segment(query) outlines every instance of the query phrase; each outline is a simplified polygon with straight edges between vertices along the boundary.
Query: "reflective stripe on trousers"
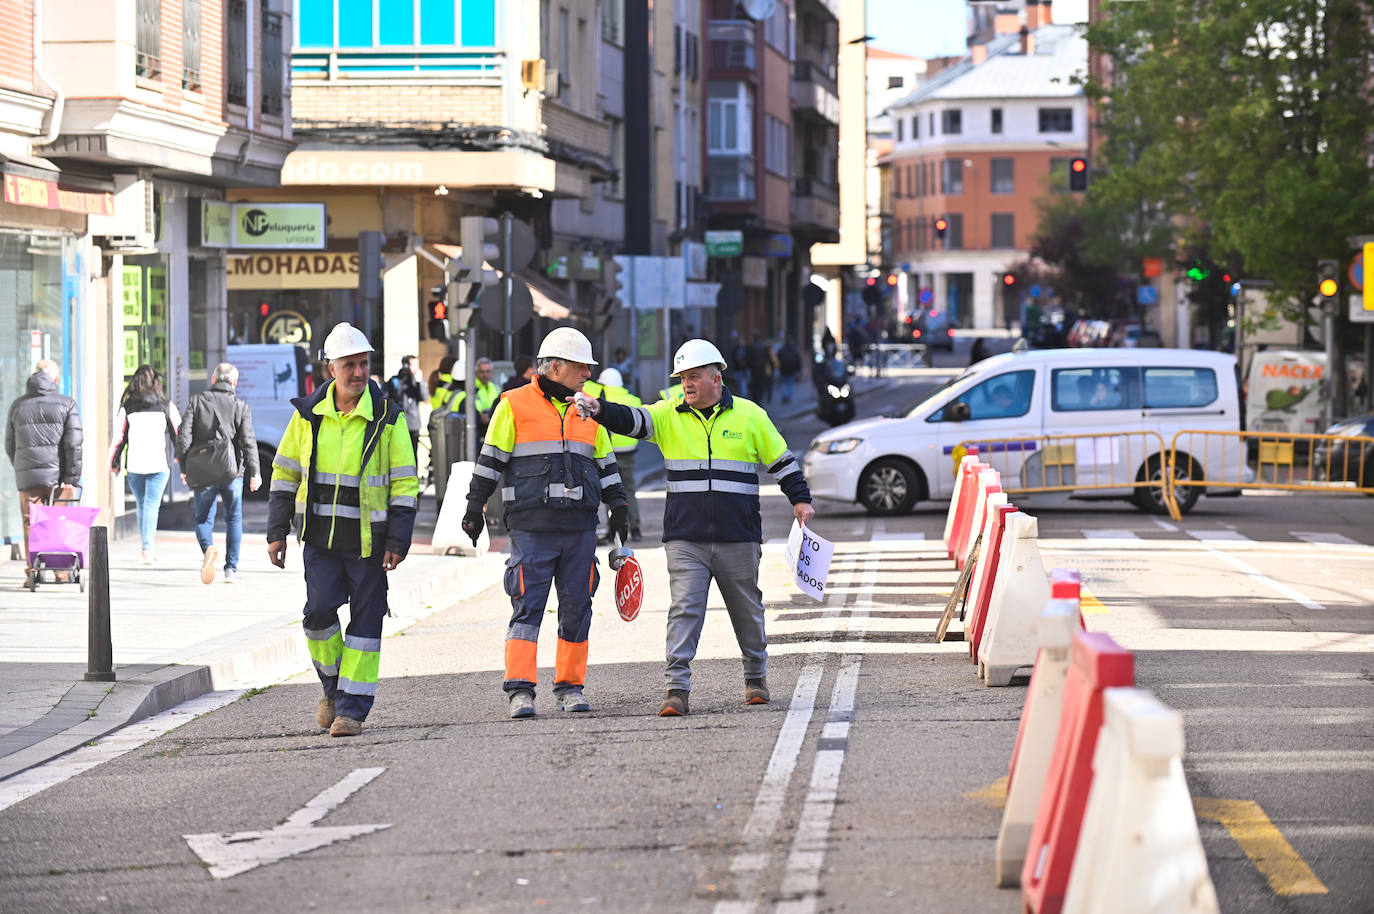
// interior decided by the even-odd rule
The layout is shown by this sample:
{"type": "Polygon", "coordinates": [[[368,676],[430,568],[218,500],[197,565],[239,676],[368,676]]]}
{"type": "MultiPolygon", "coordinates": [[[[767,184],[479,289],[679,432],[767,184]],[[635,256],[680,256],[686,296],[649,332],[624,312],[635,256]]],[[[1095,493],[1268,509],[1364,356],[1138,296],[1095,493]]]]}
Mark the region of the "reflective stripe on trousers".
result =
{"type": "Polygon", "coordinates": [[[558,643],[555,660],[555,695],[581,689],[585,682],[593,595],[599,583],[594,530],[567,532],[510,530],[510,547],[503,583],[512,603],[512,615],[505,647],[506,676],[503,687],[506,692],[518,690],[535,691],[537,680],[537,639],[550,592],[555,590],[558,600],[558,643]]]}
{"type": "Polygon", "coordinates": [[[313,663],[327,697],[334,696],[336,715],[364,721],[372,707],[379,677],[380,645],[383,619],[387,613],[387,579],[382,567],[382,549],[365,559],[357,555],[333,551],[306,544],[302,553],[305,570],[306,590],[303,624],[313,663]],[[350,622],[346,631],[341,633],[337,609],[346,602],[350,604],[350,622]]]}

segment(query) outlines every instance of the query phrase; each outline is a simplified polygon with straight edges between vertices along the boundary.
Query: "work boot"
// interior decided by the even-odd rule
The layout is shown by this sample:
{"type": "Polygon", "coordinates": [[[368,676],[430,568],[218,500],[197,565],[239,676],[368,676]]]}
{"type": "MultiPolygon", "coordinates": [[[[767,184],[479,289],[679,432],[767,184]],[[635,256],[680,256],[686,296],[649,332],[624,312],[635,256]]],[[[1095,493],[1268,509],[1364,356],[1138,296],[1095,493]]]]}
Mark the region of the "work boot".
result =
{"type": "Polygon", "coordinates": [[[764,677],[746,679],[745,698],[746,703],[751,705],[766,704],[770,703],[770,694],[764,677]]]}
{"type": "Polygon", "coordinates": [[[689,691],[684,689],[670,689],[658,712],[658,716],[665,717],[686,716],[689,712],[689,691]]]}
{"type": "Polygon", "coordinates": [[[590,712],[590,705],[580,689],[576,691],[571,691],[558,696],[557,703],[558,709],[567,712],[590,712]]]}
{"type": "Polygon", "coordinates": [[[200,576],[202,583],[207,585],[213,582],[215,578],[217,569],[216,564],[219,552],[217,547],[211,546],[205,550],[202,564],[200,572],[200,576]]]}
{"type": "Polygon", "coordinates": [[[355,736],[361,734],[362,722],[348,717],[340,716],[334,719],[329,732],[331,737],[338,737],[355,736]]]}
{"type": "Polygon", "coordinates": [[[317,705],[316,720],[319,727],[323,729],[328,729],[336,718],[335,703],[333,696],[320,699],[317,705]]]}
{"type": "Polygon", "coordinates": [[[524,690],[518,690],[511,693],[509,697],[511,718],[518,719],[531,717],[535,716],[534,696],[531,692],[524,690]]]}

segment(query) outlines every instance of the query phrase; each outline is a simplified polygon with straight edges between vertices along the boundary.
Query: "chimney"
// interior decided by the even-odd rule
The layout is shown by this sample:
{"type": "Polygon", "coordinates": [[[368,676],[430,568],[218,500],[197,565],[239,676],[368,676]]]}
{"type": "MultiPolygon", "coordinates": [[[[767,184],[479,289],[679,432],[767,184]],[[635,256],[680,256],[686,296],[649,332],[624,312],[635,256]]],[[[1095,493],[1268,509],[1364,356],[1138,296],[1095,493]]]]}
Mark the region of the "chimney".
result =
{"type": "Polygon", "coordinates": [[[1019,31],[1020,42],[1020,50],[1022,55],[1032,55],[1035,51],[1035,39],[1029,28],[1022,26],[1019,31]]]}
{"type": "Polygon", "coordinates": [[[985,44],[976,44],[971,49],[971,61],[974,66],[982,64],[987,58],[987,48],[985,44]]]}
{"type": "Polygon", "coordinates": [[[1026,28],[1033,31],[1042,24],[1042,13],[1040,0],[1026,0],[1025,15],[1026,13],[1026,28]]]}
{"type": "Polygon", "coordinates": [[[1020,15],[1017,11],[999,9],[996,13],[994,21],[994,31],[996,35],[1015,34],[1021,27],[1020,15]]]}
{"type": "Polygon", "coordinates": [[[1052,13],[1052,0],[1041,0],[1040,5],[1040,14],[1039,25],[1049,25],[1053,24],[1052,13]]]}

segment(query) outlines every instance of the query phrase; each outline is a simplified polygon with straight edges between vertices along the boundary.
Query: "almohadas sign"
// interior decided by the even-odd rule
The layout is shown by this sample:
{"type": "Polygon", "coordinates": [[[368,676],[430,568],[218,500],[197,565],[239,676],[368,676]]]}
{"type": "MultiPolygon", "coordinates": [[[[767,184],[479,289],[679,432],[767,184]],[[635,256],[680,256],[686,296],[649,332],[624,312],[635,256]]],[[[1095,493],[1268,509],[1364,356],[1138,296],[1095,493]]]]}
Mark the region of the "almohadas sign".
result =
{"type": "Polygon", "coordinates": [[[241,202],[232,204],[232,230],[231,247],[237,249],[320,250],[325,247],[326,221],[324,203],[263,203],[241,202]]]}

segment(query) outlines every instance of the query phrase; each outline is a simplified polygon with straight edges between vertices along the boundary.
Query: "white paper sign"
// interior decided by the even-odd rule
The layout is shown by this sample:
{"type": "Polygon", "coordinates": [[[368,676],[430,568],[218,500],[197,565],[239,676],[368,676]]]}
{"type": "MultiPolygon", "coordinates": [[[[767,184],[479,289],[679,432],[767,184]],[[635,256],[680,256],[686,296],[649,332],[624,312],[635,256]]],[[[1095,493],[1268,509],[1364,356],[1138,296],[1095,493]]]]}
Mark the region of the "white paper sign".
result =
{"type": "Polygon", "coordinates": [[[786,552],[789,567],[793,568],[797,586],[804,593],[819,601],[824,600],[824,590],[827,582],[829,567],[835,546],[795,520],[787,541],[786,552]]]}
{"type": "Polygon", "coordinates": [[[1121,439],[1116,437],[1109,438],[1083,438],[1075,441],[1076,463],[1081,466],[1114,465],[1120,463],[1120,451],[1121,439]]]}

